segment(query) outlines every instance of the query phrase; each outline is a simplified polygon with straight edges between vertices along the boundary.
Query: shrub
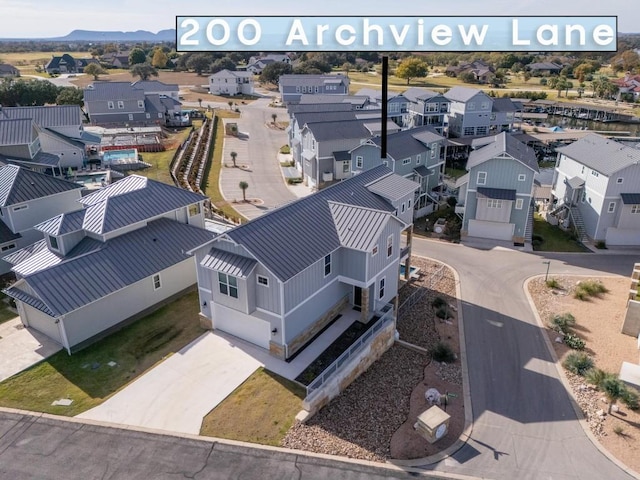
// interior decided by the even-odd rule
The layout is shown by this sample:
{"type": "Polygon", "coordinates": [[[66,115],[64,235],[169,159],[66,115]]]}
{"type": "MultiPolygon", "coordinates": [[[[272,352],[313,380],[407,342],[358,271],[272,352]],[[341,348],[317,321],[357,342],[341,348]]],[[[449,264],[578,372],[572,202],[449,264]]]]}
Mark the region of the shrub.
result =
{"type": "Polygon", "coordinates": [[[285,154],[290,154],[290,146],[288,145],[283,145],[280,149],[280,153],[285,154]]]}
{"type": "Polygon", "coordinates": [[[585,341],[576,335],[571,333],[564,334],[563,342],[572,349],[577,350],[583,350],[586,344],[585,341]]]}
{"type": "Polygon", "coordinates": [[[447,302],[441,297],[436,297],[431,303],[432,307],[436,308],[437,309],[443,307],[447,305],[447,302]]]}
{"type": "Polygon", "coordinates": [[[593,360],[586,353],[582,352],[571,352],[566,358],[563,362],[564,368],[573,373],[579,375],[584,376],[586,372],[590,371],[593,367],[593,360]]]}
{"type": "Polygon", "coordinates": [[[577,299],[584,301],[589,299],[589,296],[586,291],[585,291],[581,289],[576,289],[575,294],[574,292],[574,297],[577,299]]]}
{"type": "Polygon", "coordinates": [[[456,356],[453,350],[449,344],[440,341],[430,350],[430,354],[433,360],[438,362],[451,363],[456,360],[456,356]]]}
{"type": "Polygon", "coordinates": [[[560,333],[568,333],[576,323],[575,317],[570,313],[566,313],[561,315],[557,314],[552,317],[550,323],[552,329],[560,333]]]}
{"type": "Polygon", "coordinates": [[[600,282],[589,280],[578,283],[574,294],[575,298],[582,300],[586,300],[590,297],[598,297],[605,293],[608,293],[609,290],[600,282]]]}
{"type": "Polygon", "coordinates": [[[604,379],[610,376],[614,375],[598,368],[593,368],[586,372],[585,378],[587,382],[599,388],[602,383],[604,379]]]}
{"type": "Polygon", "coordinates": [[[618,424],[613,427],[613,432],[618,435],[623,436],[625,435],[624,428],[620,425],[618,424]]]}
{"type": "Polygon", "coordinates": [[[623,403],[631,410],[636,410],[640,408],[639,397],[638,391],[634,389],[629,387],[625,387],[623,394],[620,398],[623,403]]]}
{"type": "Polygon", "coordinates": [[[456,197],[451,196],[447,198],[447,204],[452,208],[456,206],[457,202],[457,201],[456,197]]]}
{"type": "Polygon", "coordinates": [[[557,289],[561,288],[561,286],[557,279],[553,278],[550,278],[545,282],[547,287],[550,288],[557,289]]]}
{"type": "Polygon", "coordinates": [[[450,316],[448,308],[445,306],[438,308],[436,312],[436,316],[441,319],[444,320],[448,319],[450,316]]]}
{"type": "Polygon", "coordinates": [[[287,179],[287,183],[291,185],[298,184],[302,183],[303,179],[298,177],[296,178],[289,178],[287,179]]]}
{"type": "Polygon", "coordinates": [[[537,241],[541,243],[545,242],[544,241],[544,237],[542,235],[538,234],[533,234],[532,237],[532,241],[537,241]]]}
{"type": "Polygon", "coordinates": [[[601,240],[596,242],[595,247],[598,249],[607,249],[605,241],[601,240]]]}

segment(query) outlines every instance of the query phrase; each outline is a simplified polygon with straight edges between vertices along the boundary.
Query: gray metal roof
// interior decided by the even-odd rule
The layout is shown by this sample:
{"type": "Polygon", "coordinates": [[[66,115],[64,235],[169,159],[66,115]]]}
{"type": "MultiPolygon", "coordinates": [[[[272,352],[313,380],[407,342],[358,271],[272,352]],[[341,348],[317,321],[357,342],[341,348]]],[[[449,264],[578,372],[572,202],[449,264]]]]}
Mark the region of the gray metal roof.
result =
{"type": "Polygon", "coordinates": [[[461,102],[465,103],[478,94],[480,94],[489,97],[481,90],[474,88],[459,86],[454,86],[443,95],[449,100],[461,102]]]}
{"type": "Polygon", "coordinates": [[[47,234],[55,236],[67,234],[73,232],[82,230],[83,221],[86,213],[86,209],[82,209],[74,212],[60,214],[46,221],[34,226],[35,229],[47,234]]]}
{"type": "Polygon", "coordinates": [[[293,116],[301,129],[306,124],[333,121],[352,120],[356,120],[356,112],[350,109],[345,111],[312,112],[298,113],[293,116]]]}
{"type": "Polygon", "coordinates": [[[425,102],[432,98],[439,96],[443,96],[442,100],[448,100],[443,94],[426,89],[421,88],[417,87],[411,87],[403,92],[403,96],[409,100],[413,102],[421,101],[425,102]]]}
{"type": "Polygon", "coordinates": [[[567,146],[558,148],[556,150],[579,163],[608,176],[629,166],[640,163],[640,150],[627,146],[612,139],[609,139],[594,133],[591,133],[567,146]]]}
{"type": "MultiPolygon", "coordinates": [[[[24,280],[35,293],[32,297],[42,302],[39,309],[54,317],[73,311],[174,265],[188,258],[186,252],[211,240],[213,234],[205,230],[164,218],[149,223],[147,226],[111,239],[104,243],[85,237],[70,253],[83,249],[85,243],[98,244],[98,248],[72,258],[67,258],[57,264],[25,276],[24,280]]],[[[9,289],[6,293],[17,298],[20,293],[9,289]]]]}
{"type": "Polygon", "coordinates": [[[534,150],[505,132],[502,132],[494,137],[495,141],[489,144],[471,152],[467,164],[468,170],[474,167],[505,153],[528,167],[535,172],[539,171],[537,159],[534,150]]]}
{"type": "Polygon", "coordinates": [[[3,260],[13,265],[16,265],[26,260],[35,254],[42,251],[47,249],[47,242],[43,239],[3,257],[3,260]]]}
{"type": "Polygon", "coordinates": [[[379,195],[391,201],[398,201],[409,193],[419,189],[420,188],[420,184],[399,175],[389,175],[374,181],[368,184],[367,187],[370,191],[379,195]]]}
{"type": "Polygon", "coordinates": [[[84,102],[101,101],[132,100],[144,100],[145,95],[143,90],[133,88],[130,82],[95,82],[84,90],[84,102]]]}
{"type": "Polygon", "coordinates": [[[177,93],[179,90],[179,86],[176,84],[166,84],[160,81],[156,80],[150,80],[144,81],[140,80],[133,83],[132,85],[134,88],[142,90],[146,93],[157,93],[169,91],[174,91],[177,93]]]}
{"type": "Polygon", "coordinates": [[[6,206],[21,203],[59,193],[66,191],[83,188],[82,185],[57,178],[14,165],[7,165],[0,168],[0,206],[6,206]]]}
{"type": "Polygon", "coordinates": [[[322,85],[325,83],[341,83],[347,85],[349,84],[349,79],[341,74],[334,75],[324,74],[287,74],[279,76],[279,84],[281,87],[294,86],[309,86],[322,85]]]}
{"type": "Polygon", "coordinates": [[[225,251],[213,247],[200,263],[204,267],[239,278],[247,278],[251,273],[257,264],[256,260],[225,251]]]}
{"type": "Polygon", "coordinates": [[[371,249],[389,220],[393,215],[387,212],[333,202],[329,202],[329,207],[334,220],[335,226],[341,245],[347,248],[363,251],[369,251],[371,249]]]}
{"type": "Polygon", "coordinates": [[[640,193],[620,193],[622,200],[625,205],[636,205],[640,204],[640,193]]]}
{"type": "Polygon", "coordinates": [[[319,142],[344,139],[352,139],[357,140],[370,138],[371,132],[364,126],[364,120],[341,120],[339,121],[313,123],[307,124],[307,128],[313,133],[315,140],[319,142]]]}
{"type": "Polygon", "coordinates": [[[414,171],[415,172],[422,177],[426,177],[430,175],[431,174],[431,170],[430,170],[426,167],[423,165],[419,165],[421,166],[418,166],[413,169],[414,171]]]}
{"type": "Polygon", "coordinates": [[[363,106],[367,104],[369,100],[369,98],[365,96],[360,96],[337,94],[301,94],[299,101],[299,104],[320,104],[324,103],[329,104],[333,104],[338,101],[354,106],[363,106]]]}
{"type": "Polygon", "coordinates": [[[81,204],[88,206],[82,228],[95,233],[102,234],[148,219],[154,218],[177,209],[205,200],[207,197],[136,175],[131,175],[80,199],[81,204]]]}
{"type": "Polygon", "coordinates": [[[333,153],[334,159],[337,161],[346,161],[351,159],[351,155],[350,155],[349,151],[336,151],[334,152],[333,153]]]}
{"type": "Polygon", "coordinates": [[[521,109],[509,98],[494,98],[493,100],[492,111],[497,112],[515,112],[521,109]]]}
{"type": "Polygon", "coordinates": [[[582,188],[585,184],[585,180],[580,177],[576,176],[573,177],[567,180],[567,184],[573,189],[582,188]]]}
{"type": "Polygon", "coordinates": [[[516,201],[516,190],[506,189],[493,188],[477,187],[477,197],[481,198],[485,198],[503,200],[516,201]]]}
{"type": "Polygon", "coordinates": [[[12,119],[10,120],[0,120],[0,146],[30,145],[37,136],[37,132],[31,119],[12,119]]]}
{"type": "Polygon", "coordinates": [[[297,115],[303,113],[318,112],[341,111],[350,111],[354,109],[350,104],[341,102],[339,97],[333,96],[334,103],[307,103],[287,104],[287,110],[289,114],[295,116],[297,119],[297,115]]]}
{"type": "Polygon", "coordinates": [[[382,165],[331,186],[307,197],[303,198],[271,211],[224,234],[237,243],[244,247],[273,274],[282,281],[288,280],[325,256],[340,247],[341,243],[329,205],[330,201],[392,213],[394,209],[390,203],[367,188],[368,184],[392,174],[391,170],[382,165]]]}
{"type": "Polygon", "coordinates": [[[39,299],[21,289],[17,286],[13,286],[3,291],[8,295],[47,314],[47,315],[54,316],[54,313],[48,308],[46,304],[39,299]]]}
{"type": "Polygon", "coordinates": [[[65,126],[78,126],[82,125],[82,114],[79,105],[53,105],[51,106],[8,107],[3,107],[0,111],[0,118],[15,119],[32,119],[38,125],[45,128],[49,128],[65,126]]]}
{"type": "Polygon", "coordinates": [[[538,173],[534,174],[534,180],[538,182],[542,186],[550,186],[553,184],[553,180],[555,173],[555,168],[544,168],[546,169],[541,169],[538,173]]]}
{"type": "MultiPolygon", "coordinates": [[[[387,135],[387,155],[396,160],[401,160],[417,154],[422,154],[430,150],[428,143],[444,141],[444,137],[440,135],[430,126],[423,126],[412,129],[404,130],[387,135]]],[[[381,137],[375,137],[371,139],[374,144],[379,147],[382,141],[381,137]]]]}

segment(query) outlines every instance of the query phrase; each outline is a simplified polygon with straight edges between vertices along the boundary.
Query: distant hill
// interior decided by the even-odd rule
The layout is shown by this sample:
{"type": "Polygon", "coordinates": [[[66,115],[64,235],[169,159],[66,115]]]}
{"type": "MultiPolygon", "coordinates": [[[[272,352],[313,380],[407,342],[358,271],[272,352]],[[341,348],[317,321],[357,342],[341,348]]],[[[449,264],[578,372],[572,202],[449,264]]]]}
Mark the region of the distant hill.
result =
{"type": "Polygon", "coordinates": [[[176,33],[175,29],[167,29],[154,33],[144,30],[140,30],[133,32],[111,31],[102,31],[74,30],[67,35],[62,37],[48,38],[45,40],[58,41],[94,41],[98,42],[109,41],[116,41],[120,42],[133,41],[151,41],[155,42],[172,41],[176,41],[176,33]]]}

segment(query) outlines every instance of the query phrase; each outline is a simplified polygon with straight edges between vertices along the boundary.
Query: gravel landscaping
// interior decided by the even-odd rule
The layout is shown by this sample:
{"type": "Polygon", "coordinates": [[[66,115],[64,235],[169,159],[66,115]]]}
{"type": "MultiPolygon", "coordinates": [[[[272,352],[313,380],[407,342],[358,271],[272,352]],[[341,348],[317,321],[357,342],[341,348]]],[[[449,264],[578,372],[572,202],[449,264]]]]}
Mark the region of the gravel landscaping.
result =
{"type": "MultiPolygon", "coordinates": [[[[304,424],[296,423],[285,436],[282,447],[381,462],[393,458],[402,459],[424,457],[445,449],[458,439],[464,426],[464,414],[460,360],[450,364],[433,363],[428,355],[396,343],[366,372],[351,384],[343,393],[304,424]],[[452,415],[449,432],[442,440],[432,445],[414,432],[413,427],[417,416],[429,407],[424,397],[426,388],[436,387],[441,393],[449,392],[455,395],[446,411],[452,415]]],[[[412,308],[404,313],[397,326],[401,339],[427,350],[441,339],[449,344],[459,356],[459,342],[455,304],[455,279],[451,270],[439,263],[421,258],[414,258],[412,264],[420,268],[421,277],[404,286],[400,291],[401,303],[413,292],[427,288],[426,294],[412,308]],[[437,318],[431,303],[437,297],[441,297],[449,304],[452,317],[445,321],[437,318]],[[429,274],[441,271],[436,282],[429,274]]]]}

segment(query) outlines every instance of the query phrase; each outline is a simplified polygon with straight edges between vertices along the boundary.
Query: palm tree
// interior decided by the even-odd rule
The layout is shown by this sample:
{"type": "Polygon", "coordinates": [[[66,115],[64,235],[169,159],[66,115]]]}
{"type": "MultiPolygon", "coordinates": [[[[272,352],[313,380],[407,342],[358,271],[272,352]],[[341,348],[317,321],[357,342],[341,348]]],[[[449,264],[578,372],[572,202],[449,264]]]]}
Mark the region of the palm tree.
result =
{"type": "Polygon", "coordinates": [[[199,98],[197,100],[199,104],[199,107],[202,108],[202,100],[203,99],[199,98]]]}
{"type": "Polygon", "coordinates": [[[231,111],[233,105],[233,101],[230,100],[227,102],[228,104],[231,111]]]}
{"type": "Polygon", "coordinates": [[[246,190],[249,186],[247,182],[243,181],[242,180],[239,184],[239,188],[241,188],[243,193],[243,202],[246,202],[246,190]]]}
{"type": "Polygon", "coordinates": [[[613,376],[608,377],[604,378],[600,386],[607,399],[609,403],[608,412],[610,415],[612,408],[613,404],[625,394],[626,389],[624,383],[620,379],[613,376]]]}
{"type": "Polygon", "coordinates": [[[274,113],[270,116],[272,117],[272,122],[275,126],[276,123],[277,115],[278,114],[274,113]]]}
{"type": "Polygon", "coordinates": [[[236,162],[237,152],[233,151],[229,153],[230,154],[233,164],[234,169],[236,166],[236,162]]]}

